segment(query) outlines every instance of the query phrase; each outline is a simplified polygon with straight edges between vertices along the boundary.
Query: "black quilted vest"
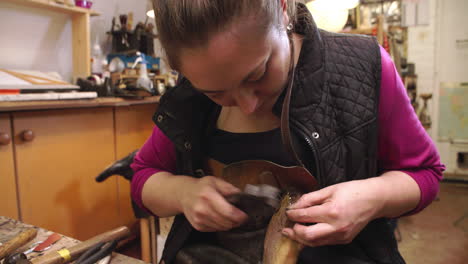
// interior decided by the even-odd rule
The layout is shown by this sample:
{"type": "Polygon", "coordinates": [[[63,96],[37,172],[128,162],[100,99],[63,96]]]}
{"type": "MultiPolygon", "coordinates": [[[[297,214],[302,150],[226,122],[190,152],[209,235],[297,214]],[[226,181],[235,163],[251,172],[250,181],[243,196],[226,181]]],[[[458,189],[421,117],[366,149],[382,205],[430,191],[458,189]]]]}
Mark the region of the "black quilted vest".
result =
{"type": "MultiPolygon", "coordinates": [[[[290,121],[294,146],[304,164],[318,180],[322,188],[340,182],[377,176],[377,117],[381,70],[380,49],[374,38],[363,36],[330,33],[317,29],[310,15],[295,25],[295,31],[305,36],[296,72],[290,107],[290,121]]],[[[213,119],[213,113],[218,113],[219,107],[205,96],[193,90],[189,81],[183,78],[176,87],[168,91],[161,99],[160,107],[154,117],[155,124],[175,143],[177,158],[177,173],[199,177],[203,163],[203,148],[207,128],[213,119]]],[[[312,248],[306,248],[301,255],[301,263],[405,263],[398,251],[391,224],[388,219],[378,219],[369,223],[350,244],[312,248]]],[[[166,243],[162,258],[166,264],[172,262],[178,250],[191,238],[201,235],[193,229],[182,213],[176,217],[166,243]]],[[[284,94],[278,100],[273,111],[279,116],[284,94]]]]}

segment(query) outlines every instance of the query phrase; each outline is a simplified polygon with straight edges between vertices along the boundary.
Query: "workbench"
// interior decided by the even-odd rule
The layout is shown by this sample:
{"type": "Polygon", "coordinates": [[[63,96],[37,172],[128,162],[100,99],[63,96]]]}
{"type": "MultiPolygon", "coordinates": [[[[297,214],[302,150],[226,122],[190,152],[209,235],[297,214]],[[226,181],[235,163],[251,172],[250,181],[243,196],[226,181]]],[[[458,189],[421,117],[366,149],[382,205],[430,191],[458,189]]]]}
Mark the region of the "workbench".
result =
{"type": "MultiPolygon", "coordinates": [[[[36,238],[18,250],[18,252],[22,252],[26,250],[35,242],[44,240],[54,232],[42,228],[23,223],[19,221],[9,218],[0,215],[0,243],[5,243],[16,235],[25,230],[29,228],[36,228],[38,232],[36,238]]],[[[58,241],[49,249],[41,253],[37,253],[33,252],[28,254],[28,258],[32,258],[51,252],[70,247],[79,243],[80,241],[66,236],[62,236],[62,238],[58,241]]],[[[110,264],[146,264],[143,261],[133,258],[122,255],[114,252],[111,259],[110,264]]]]}

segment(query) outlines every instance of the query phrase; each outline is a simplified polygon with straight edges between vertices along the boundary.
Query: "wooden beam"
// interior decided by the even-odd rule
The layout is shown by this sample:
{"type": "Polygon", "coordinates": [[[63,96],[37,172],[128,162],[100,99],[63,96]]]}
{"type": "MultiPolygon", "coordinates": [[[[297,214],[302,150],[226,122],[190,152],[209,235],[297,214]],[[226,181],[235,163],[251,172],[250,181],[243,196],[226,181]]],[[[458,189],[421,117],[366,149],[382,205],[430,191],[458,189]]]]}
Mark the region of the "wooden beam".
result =
{"type": "Polygon", "coordinates": [[[73,69],[73,82],[75,82],[77,78],[81,77],[82,78],[88,77],[91,73],[90,35],[90,22],[89,24],[90,16],[87,12],[83,14],[77,14],[73,15],[72,20],[72,31],[73,69]]]}
{"type": "Polygon", "coordinates": [[[71,15],[78,14],[87,14],[92,16],[96,16],[100,15],[100,13],[93,10],[75,6],[71,7],[66,5],[48,1],[49,0],[3,0],[1,1],[8,2],[9,2],[26,6],[45,9],[48,10],[62,13],[66,13],[71,15]]]}

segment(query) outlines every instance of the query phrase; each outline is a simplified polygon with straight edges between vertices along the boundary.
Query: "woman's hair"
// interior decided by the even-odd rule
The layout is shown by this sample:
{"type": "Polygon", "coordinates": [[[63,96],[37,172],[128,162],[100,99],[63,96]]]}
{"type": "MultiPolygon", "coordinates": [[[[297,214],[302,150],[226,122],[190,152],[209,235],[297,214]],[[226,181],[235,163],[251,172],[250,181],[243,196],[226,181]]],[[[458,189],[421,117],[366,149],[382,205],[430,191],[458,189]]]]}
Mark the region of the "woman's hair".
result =
{"type": "MultiPolygon", "coordinates": [[[[282,0],[153,0],[156,24],[160,41],[165,52],[169,63],[172,68],[177,70],[179,63],[178,55],[183,48],[198,48],[206,45],[210,37],[228,28],[234,21],[242,21],[242,19],[253,18],[258,26],[260,31],[266,32],[272,25],[283,29],[282,0]]],[[[287,3],[288,13],[292,23],[295,18],[295,4],[297,0],[283,0],[287,3]]]]}

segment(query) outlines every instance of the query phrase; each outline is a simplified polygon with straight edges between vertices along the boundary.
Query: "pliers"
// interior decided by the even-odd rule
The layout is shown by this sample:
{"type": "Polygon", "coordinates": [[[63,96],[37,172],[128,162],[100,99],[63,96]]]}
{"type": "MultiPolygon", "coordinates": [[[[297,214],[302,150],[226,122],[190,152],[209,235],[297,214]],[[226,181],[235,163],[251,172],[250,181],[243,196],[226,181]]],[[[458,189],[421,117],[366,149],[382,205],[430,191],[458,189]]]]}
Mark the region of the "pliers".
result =
{"type": "Polygon", "coordinates": [[[111,254],[116,247],[118,243],[118,240],[111,240],[113,241],[105,242],[101,242],[90,248],[81,255],[75,262],[75,264],[94,264],[94,263],[111,254]]]}

